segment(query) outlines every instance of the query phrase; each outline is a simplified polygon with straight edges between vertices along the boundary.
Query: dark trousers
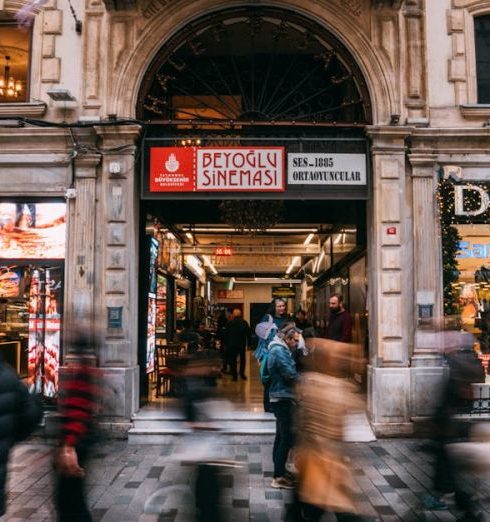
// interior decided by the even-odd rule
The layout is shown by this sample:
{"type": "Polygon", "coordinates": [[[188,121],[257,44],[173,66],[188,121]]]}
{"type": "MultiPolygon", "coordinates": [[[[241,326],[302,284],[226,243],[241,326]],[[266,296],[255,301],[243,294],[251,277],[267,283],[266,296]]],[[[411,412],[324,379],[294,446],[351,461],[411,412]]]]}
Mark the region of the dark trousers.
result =
{"type": "Polygon", "coordinates": [[[228,357],[228,363],[230,367],[230,371],[233,378],[237,379],[238,375],[237,370],[237,358],[239,358],[239,370],[240,376],[245,376],[245,365],[246,361],[245,356],[245,347],[238,348],[230,347],[228,357]]]}
{"type": "Polygon", "coordinates": [[[294,443],[294,438],[292,429],[293,425],[293,415],[294,405],[292,401],[288,400],[283,400],[276,402],[271,402],[271,407],[276,419],[276,431],[273,448],[274,478],[285,476],[286,468],[286,463],[288,458],[288,454],[294,443]]]}
{"type": "MultiPolygon", "coordinates": [[[[58,522],[91,522],[92,518],[86,502],[84,484],[85,477],[71,477],[58,474],[57,478],[56,495],[56,503],[58,515],[58,522]]],[[[77,449],[77,453],[80,467],[84,467],[85,461],[85,452],[81,451],[77,449]]]]}

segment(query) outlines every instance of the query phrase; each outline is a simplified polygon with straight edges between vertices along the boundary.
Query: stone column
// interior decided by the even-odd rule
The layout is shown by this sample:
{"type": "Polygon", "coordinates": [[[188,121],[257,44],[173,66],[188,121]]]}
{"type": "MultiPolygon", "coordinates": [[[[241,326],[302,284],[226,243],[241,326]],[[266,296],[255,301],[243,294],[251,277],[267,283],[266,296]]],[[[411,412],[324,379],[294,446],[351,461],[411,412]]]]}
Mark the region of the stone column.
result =
{"type": "Polygon", "coordinates": [[[410,379],[409,358],[411,348],[412,298],[413,293],[412,270],[411,211],[407,203],[406,184],[406,149],[405,140],[412,129],[400,127],[370,127],[367,131],[372,140],[372,197],[370,202],[369,231],[369,271],[370,363],[368,367],[368,410],[373,428],[379,435],[404,434],[411,433],[410,412],[410,379]]]}
{"type": "Polygon", "coordinates": [[[100,211],[97,218],[100,224],[97,237],[98,249],[98,282],[100,290],[97,296],[96,308],[100,319],[100,330],[105,343],[99,355],[99,365],[105,369],[107,395],[104,399],[105,414],[109,416],[128,420],[139,407],[139,371],[137,363],[138,341],[138,240],[139,214],[139,179],[135,169],[136,141],[139,137],[140,127],[136,125],[97,127],[96,131],[99,139],[98,145],[103,153],[100,184],[98,194],[100,201],[100,211]]]}
{"type": "Polygon", "coordinates": [[[442,290],[442,256],[436,195],[437,183],[437,172],[434,158],[430,155],[422,155],[414,153],[410,155],[413,200],[414,276],[414,314],[415,318],[414,349],[411,360],[412,372],[412,390],[411,407],[413,420],[432,415],[438,405],[445,375],[441,354],[438,347],[443,315],[442,290]],[[423,319],[418,316],[423,312],[429,313],[432,307],[432,319],[423,319]]]}
{"type": "Polygon", "coordinates": [[[68,236],[65,303],[64,321],[68,328],[73,324],[79,325],[82,319],[89,331],[93,330],[95,295],[95,275],[96,267],[95,263],[96,223],[96,193],[97,171],[101,158],[98,154],[78,156],[73,163],[73,171],[75,187],[75,197],[68,200],[69,229],[68,236]]]}

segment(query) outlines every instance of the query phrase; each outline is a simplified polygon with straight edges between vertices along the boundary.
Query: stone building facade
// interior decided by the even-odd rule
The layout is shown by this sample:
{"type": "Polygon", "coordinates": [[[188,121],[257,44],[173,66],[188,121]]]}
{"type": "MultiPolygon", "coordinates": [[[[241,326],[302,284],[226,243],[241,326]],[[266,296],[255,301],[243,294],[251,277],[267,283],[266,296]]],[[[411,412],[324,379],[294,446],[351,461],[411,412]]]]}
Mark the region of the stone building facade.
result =
{"type": "MultiPolygon", "coordinates": [[[[430,331],[419,329],[418,305],[432,305],[434,318],[442,315],[442,264],[438,212],[435,195],[441,168],[455,166],[490,177],[490,106],[478,102],[474,18],[490,13],[490,0],[278,0],[252,3],[299,14],[333,34],[344,45],[361,70],[371,99],[372,123],[364,128],[370,143],[372,185],[368,209],[369,322],[370,340],[368,411],[377,434],[412,434],[415,420],[430,415],[445,375],[442,359],[430,331]]],[[[139,201],[141,175],[138,158],[143,125],[136,120],[138,99],[145,74],[164,43],[202,17],[246,3],[235,0],[87,0],[74,4],[75,14],[63,0],[49,0],[33,18],[28,101],[22,103],[0,103],[0,117],[11,118],[0,122],[0,197],[28,196],[39,198],[66,197],[68,188],[75,188],[75,197],[67,197],[68,215],[65,298],[65,316],[67,321],[88,310],[94,321],[105,314],[107,307],[123,307],[121,328],[103,328],[104,348],[98,356],[100,365],[106,369],[111,391],[105,399],[107,415],[124,422],[139,408],[139,387],[137,359],[139,201]],[[67,88],[77,101],[57,102],[48,97],[49,89],[67,88]],[[37,120],[37,124],[14,125],[17,117],[37,120]],[[76,18],[83,23],[77,33],[76,18]],[[41,126],[38,120],[56,125],[41,126]]],[[[0,13],[13,17],[26,0],[1,0],[0,13]]]]}

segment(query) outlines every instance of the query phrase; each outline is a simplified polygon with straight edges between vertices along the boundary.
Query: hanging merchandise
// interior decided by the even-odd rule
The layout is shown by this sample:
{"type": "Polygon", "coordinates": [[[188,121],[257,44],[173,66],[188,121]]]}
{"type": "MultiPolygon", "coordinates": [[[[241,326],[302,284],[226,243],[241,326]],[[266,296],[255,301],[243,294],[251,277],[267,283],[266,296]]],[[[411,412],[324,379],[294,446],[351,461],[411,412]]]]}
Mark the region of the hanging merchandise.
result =
{"type": "Polygon", "coordinates": [[[32,270],[29,297],[28,364],[28,383],[31,393],[40,394],[47,398],[52,399],[56,397],[58,392],[59,358],[60,354],[61,328],[61,316],[58,309],[60,300],[61,282],[53,279],[50,268],[41,270],[37,269],[32,270]]]}

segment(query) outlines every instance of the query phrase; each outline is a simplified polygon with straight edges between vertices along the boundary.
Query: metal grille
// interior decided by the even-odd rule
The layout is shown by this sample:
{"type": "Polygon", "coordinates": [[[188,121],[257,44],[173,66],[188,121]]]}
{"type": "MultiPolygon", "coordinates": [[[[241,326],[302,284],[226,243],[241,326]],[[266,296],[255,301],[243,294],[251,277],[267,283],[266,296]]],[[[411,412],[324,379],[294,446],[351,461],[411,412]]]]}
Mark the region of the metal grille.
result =
{"type": "Polygon", "coordinates": [[[150,68],[143,83],[138,106],[139,117],[150,121],[181,126],[190,125],[217,129],[271,123],[334,125],[343,124],[365,124],[370,122],[370,104],[366,86],[359,69],[345,48],[329,33],[309,20],[289,12],[271,8],[249,7],[229,10],[201,20],[184,30],[163,48],[150,68]]]}

